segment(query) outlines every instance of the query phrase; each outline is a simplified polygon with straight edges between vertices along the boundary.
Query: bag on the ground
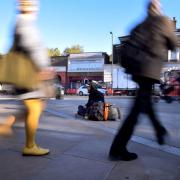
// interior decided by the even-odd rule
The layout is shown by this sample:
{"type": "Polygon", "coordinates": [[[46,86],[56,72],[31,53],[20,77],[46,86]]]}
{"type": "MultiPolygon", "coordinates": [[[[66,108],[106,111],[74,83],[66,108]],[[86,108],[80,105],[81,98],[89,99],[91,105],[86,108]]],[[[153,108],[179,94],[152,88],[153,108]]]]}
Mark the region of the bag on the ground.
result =
{"type": "Polygon", "coordinates": [[[39,84],[38,75],[39,71],[38,70],[33,63],[27,56],[22,53],[12,52],[14,51],[10,52],[6,55],[0,58],[0,81],[1,83],[12,84],[19,88],[24,88],[31,89],[36,88],[39,84]]]}
{"type": "Polygon", "coordinates": [[[104,106],[104,121],[107,121],[108,119],[110,107],[111,106],[110,103],[106,103],[105,101],[104,106]]]}
{"type": "Polygon", "coordinates": [[[106,103],[102,102],[95,102],[88,110],[88,119],[96,121],[104,121],[120,119],[120,111],[118,107],[113,106],[109,103],[105,102],[106,103]]]}
{"type": "Polygon", "coordinates": [[[99,121],[103,121],[104,119],[104,103],[102,102],[96,102],[88,108],[88,119],[90,120],[99,121]]]}
{"type": "Polygon", "coordinates": [[[109,108],[108,118],[107,119],[111,121],[114,121],[118,119],[121,119],[121,113],[119,107],[118,107],[111,105],[109,108]]]}
{"type": "Polygon", "coordinates": [[[86,108],[84,106],[80,105],[78,106],[78,110],[77,114],[81,116],[85,116],[86,112],[86,108]]]}

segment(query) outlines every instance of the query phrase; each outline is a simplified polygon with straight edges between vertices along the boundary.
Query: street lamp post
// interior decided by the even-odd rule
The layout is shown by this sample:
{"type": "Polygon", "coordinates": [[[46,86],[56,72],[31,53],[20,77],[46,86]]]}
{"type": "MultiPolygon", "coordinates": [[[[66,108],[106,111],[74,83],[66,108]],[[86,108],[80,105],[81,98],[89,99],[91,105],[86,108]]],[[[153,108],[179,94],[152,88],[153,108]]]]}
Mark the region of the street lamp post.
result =
{"type": "Polygon", "coordinates": [[[111,36],[112,43],[111,41],[112,49],[112,58],[111,71],[111,89],[113,86],[113,32],[110,32],[111,36]]]}

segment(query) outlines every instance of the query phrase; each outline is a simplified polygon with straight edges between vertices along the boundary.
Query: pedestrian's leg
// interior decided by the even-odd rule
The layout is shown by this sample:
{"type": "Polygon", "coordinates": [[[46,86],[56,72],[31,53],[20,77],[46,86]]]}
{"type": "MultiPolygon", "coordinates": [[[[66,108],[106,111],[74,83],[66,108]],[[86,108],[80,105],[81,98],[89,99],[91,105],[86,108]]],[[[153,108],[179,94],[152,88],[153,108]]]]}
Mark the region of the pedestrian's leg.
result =
{"type": "Polygon", "coordinates": [[[43,108],[43,103],[41,99],[27,99],[29,100],[24,100],[25,105],[27,108],[27,117],[25,122],[26,138],[26,144],[24,149],[23,150],[23,154],[26,155],[44,155],[49,153],[49,151],[48,149],[44,149],[37,146],[35,142],[36,132],[38,127],[39,121],[40,116],[43,108]]]}
{"type": "Polygon", "coordinates": [[[114,139],[110,149],[109,156],[112,157],[117,160],[118,159],[129,161],[129,160],[133,160],[137,158],[137,155],[134,153],[130,153],[128,152],[126,147],[133,133],[134,129],[135,126],[138,120],[138,116],[141,111],[141,104],[142,106],[141,99],[141,91],[139,88],[138,94],[136,98],[135,102],[130,113],[125,120],[114,139]]]}
{"type": "Polygon", "coordinates": [[[158,119],[154,109],[153,107],[152,98],[151,100],[152,94],[152,89],[153,83],[152,81],[147,79],[142,85],[144,90],[144,99],[143,97],[145,104],[144,103],[145,112],[149,117],[154,128],[156,132],[156,134],[157,140],[159,144],[164,144],[164,137],[167,133],[167,131],[166,130],[158,119]]]}
{"type": "Polygon", "coordinates": [[[164,128],[158,119],[154,109],[153,108],[152,100],[151,98],[152,92],[152,88],[153,84],[152,80],[148,79],[144,80],[144,83],[141,84],[142,88],[144,92],[143,98],[144,102],[144,113],[146,113],[149,117],[154,128],[156,132],[156,136],[159,144],[164,144],[164,137],[167,133],[166,129],[164,128]]]}
{"type": "Polygon", "coordinates": [[[6,119],[5,119],[3,123],[0,123],[0,135],[4,136],[8,136],[12,134],[12,125],[14,124],[15,120],[15,116],[13,115],[8,116],[6,119]]]}
{"type": "Polygon", "coordinates": [[[132,118],[131,116],[128,116],[124,122],[122,126],[119,130],[117,134],[114,139],[109,152],[110,157],[112,157],[116,159],[127,160],[132,160],[137,158],[137,155],[133,153],[129,153],[127,150],[127,144],[129,141],[133,133],[135,124],[136,124],[137,120],[137,118],[136,117],[132,118]],[[132,154],[134,155],[131,155],[132,154]]]}
{"type": "Polygon", "coordinates": [[[151,96],[149,96],[148,102],[148,106],[147,113],[155,130],[156,131],[156,135],[158,143],[161,145],[165,143],[164,140],[164,136],[167,135],[167,131],[160,121],[158,119],[154,109],[153,106],[151,98],[151,96]]]}

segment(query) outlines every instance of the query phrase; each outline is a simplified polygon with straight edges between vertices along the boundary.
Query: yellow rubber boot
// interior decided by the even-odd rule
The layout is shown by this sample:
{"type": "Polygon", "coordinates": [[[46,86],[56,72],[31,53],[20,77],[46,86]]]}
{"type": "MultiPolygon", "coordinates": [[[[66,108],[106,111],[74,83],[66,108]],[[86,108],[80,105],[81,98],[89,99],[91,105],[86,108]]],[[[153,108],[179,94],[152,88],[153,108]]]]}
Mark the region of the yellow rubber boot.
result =
{"type": "Polygon", "coordinates": [[[2,123],[0,125],[0,135],[4,136],[8,136],[12,135],[12,125],[14,124],[15,120],[15,116],[11,115],[10,116],[6,118],[6,120],[2,123]]]}
{"type": "Polygon", "coordinates": [[[23,150],[23,155],[44,155],[49,153],[49,149],[40,148],[40,147],[36,145],[35,140],[37,128],[38,128],[39,120],[42,110],[43,106],[43,102],[39,99],[29,99],[24,101],[25,105],[27,108],[28,114],[27,112],[27,117],[25,122],[26,136],[26,144],[24,149],[23,150]]]}

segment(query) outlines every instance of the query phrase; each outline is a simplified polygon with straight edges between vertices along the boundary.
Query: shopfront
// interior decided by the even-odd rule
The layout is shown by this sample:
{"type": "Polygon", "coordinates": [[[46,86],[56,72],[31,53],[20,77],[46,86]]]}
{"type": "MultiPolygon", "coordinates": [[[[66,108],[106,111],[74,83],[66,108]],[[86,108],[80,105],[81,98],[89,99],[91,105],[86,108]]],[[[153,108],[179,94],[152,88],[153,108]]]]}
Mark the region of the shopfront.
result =
{"type": "Polygon", "coordinates": [[[82,53],[80,54],[71,54],[68,59],[68,68],[67,79],[68,83],[71,88],[79,88],[82,84],[86,84],[90,80],[103,81],[104,79],[104,69],[105,57],[106,59],[105,53],[82,53]]]}

